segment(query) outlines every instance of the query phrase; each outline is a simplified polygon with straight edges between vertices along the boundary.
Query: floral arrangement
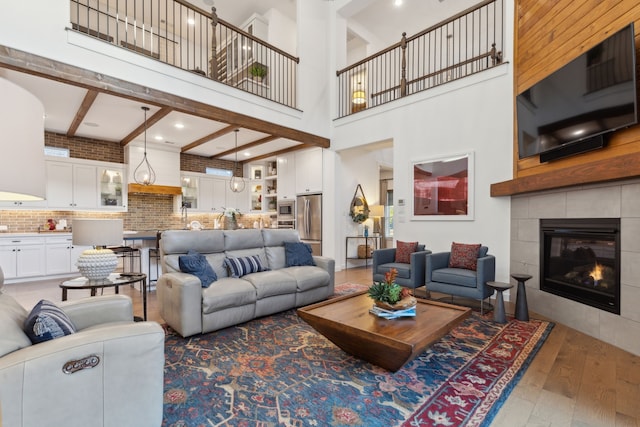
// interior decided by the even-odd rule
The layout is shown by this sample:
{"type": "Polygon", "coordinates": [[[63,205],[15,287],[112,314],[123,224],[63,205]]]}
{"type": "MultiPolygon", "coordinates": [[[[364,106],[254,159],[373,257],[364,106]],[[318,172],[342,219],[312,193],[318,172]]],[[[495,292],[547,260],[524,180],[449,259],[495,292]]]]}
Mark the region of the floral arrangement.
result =
{"type": "Polygon", "coordinates": [[[219,218],[223,217],[223,216],[234,220],[238,219],[235,217],[242,215],[242,214],[239,209],[235,208],[228,208],[222,207],[222,211],[220,215],[219,214],[219,218]]]}
{"type": "Polygon", "coordinates": [[[368,296],[374,300],[392,305],[397,303],[404,298],[410,296],[410,290],[402,287],[395,282],[398,273],[396,268],[392,268],[386,273],[384,282],[376,282],[368,289],[368,296]]]}

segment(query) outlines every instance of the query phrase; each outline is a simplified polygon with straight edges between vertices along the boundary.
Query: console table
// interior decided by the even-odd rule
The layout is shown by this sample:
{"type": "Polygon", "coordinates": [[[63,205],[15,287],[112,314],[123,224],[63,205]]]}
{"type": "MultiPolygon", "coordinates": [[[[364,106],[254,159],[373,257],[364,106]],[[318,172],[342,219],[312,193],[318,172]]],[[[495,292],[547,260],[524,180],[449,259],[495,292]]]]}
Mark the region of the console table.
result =
{"type": "Polygon", "coordinates": [[[345,245],[345,269],[348,268],[347,265],[348,260],[363,259],[365,260],[365,268],[368,267],[368,259],[370,259],[369,252],[370,247],[374,249],[374,250],[379,249],[380,246],[381,236],[346,236],[345,245]],[[364,240],[365,248],[365,257],[361,258],[357,256],[355,257],[350,257],[348,249],[350,240],[364,240]]]}

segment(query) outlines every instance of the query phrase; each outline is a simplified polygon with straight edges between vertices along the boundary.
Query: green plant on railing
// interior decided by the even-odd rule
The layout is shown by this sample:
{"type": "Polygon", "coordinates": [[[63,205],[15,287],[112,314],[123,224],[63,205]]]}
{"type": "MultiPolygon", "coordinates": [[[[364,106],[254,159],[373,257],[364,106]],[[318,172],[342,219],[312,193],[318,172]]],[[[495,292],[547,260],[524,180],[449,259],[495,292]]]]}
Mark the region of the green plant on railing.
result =
{"type": "Polygon", "coordinates": [[[249,69],[249,73],[254,77],[264,80],[267,74],[267,67],[263,65],[258,63],[254,63],[249,69]]]}

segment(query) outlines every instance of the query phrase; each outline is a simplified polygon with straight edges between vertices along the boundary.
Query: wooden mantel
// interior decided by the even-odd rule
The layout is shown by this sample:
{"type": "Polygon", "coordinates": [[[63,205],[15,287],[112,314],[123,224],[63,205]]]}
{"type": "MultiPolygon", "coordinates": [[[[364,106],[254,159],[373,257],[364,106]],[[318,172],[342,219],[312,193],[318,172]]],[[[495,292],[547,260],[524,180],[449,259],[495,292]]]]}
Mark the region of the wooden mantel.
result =
{"type": "Polygon", "coordinates": [[[490,193],[491,197],[509,196],[559,188],[632,178],[640,176],[640,153],[636,152],[611,158],[607,158],[534,175],[527,176],[497,183],[491,185],[490,193]]]}

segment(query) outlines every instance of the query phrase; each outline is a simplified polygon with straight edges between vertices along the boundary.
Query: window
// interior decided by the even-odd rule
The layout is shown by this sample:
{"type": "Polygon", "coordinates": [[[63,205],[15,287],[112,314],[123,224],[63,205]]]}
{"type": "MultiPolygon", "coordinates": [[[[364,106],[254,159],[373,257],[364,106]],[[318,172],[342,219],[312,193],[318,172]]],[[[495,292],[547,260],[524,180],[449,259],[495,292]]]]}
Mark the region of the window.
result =
{"type": "Polygon", "coordinates": [[[61,148],[48,146],[44,146],[44,153],[46,156],[59,157],[69,158],[70,154],[69,149],[65,148],[61,148]]]}
{"type": "Polygon", "coordinates": [[[394,234],[393,231],[393,215],[394,211],[393,200],[393,189],[387,190],[386,194],[385,209],[385,217],[384,238],[392,238],[394,234]]]}
{"type": "Polygon", "coordinates": [[[223,169],[217,168],[206,167],[205,172],[206,174],[211,175],[226,177],[232,177],[232,171],[227,169],[223,169]]]}

